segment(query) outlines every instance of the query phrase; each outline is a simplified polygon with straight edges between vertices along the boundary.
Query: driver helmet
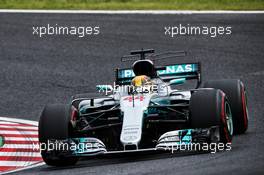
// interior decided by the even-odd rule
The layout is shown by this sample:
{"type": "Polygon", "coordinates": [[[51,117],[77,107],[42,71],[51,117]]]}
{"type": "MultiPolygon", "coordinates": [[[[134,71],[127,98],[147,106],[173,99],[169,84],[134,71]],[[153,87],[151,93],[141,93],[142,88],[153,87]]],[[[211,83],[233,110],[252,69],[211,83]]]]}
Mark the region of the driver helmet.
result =
{"type": "Polygon", "coordinates": [[[147,85],[151,85],[151,80],[148,76],[144,75],[139,75],[141,76],[137,76],[132,79],[132,85],[136,87],[139,87],[147,85]]]}

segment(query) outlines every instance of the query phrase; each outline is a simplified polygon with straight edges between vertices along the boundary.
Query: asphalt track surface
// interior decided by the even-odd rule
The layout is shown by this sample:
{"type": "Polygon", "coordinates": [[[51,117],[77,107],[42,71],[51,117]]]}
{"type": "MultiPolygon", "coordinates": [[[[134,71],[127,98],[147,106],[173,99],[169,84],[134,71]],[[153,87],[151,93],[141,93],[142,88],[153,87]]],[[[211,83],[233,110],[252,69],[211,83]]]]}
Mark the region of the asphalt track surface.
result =
{"type": "Polygon", "coordinates": [[[126,54],[131,50],[143,48],[154,48],[158,52],[173,50],[187,50],[189,54],[186,58],[159,61],[158,64],[199,61],[202,63],[202,72],[203,80],[211,79],[238,78],[244,82],[247,88],[249,115],[249,129],[245,135],[235,136],[233,140],[232,151],[213,154],[188,155],[184,154],[115,156],[106,158],[88,159],[81,161],[74,167],[62,168],[55,168],[43,166],[18,173],[23,175],[76,174],[196,174],[264,174],[264,154],[263,150],[264,140],[264,112],[263,108],[264,90],[264,14],[229,14],[163,15],[135,15],[57,14],[14,14],[0,13],[0,116],[11,117],[34,120],[38,120],[41,111],[46,103],[66,103],[75,93],[94,92],[96,84],[111,83],[114,79],[114,67],[127,67],[131,63],[120,63],[120,56],[126,54]],[[100,25],[100,36],[80,38],[72,36],[52,36],[40,38],[32,35],[32,26],[41,26],[51,24],[86,26],[93,25],[100,25]],[[181,23],[186,24],[212,26],[224,25],[233,27],[231,35],[212,38],[208,36],[179,36],[172,38],[164,35],[164,25],[177,25],[181,23]]]}

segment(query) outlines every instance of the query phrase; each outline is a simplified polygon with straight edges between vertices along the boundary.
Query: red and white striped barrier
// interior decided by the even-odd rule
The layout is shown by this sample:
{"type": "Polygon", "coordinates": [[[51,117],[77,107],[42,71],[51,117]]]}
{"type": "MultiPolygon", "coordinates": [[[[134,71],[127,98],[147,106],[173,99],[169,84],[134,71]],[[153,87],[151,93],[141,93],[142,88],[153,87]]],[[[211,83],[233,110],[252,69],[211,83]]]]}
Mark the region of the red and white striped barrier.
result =
{"type": "Polygon", "coordinates": [[[4,174],[4,173],[17,171],[34,167],[39,166],[44,164],[39,151],[36,147],[38,143],[38,123],[33,121],[17,119],[10,118],[0,117],[0,135],[1,139],[0,152],[0,174],[4,174]],[[35,148],[34,146],[35,143],[35,148]]]}

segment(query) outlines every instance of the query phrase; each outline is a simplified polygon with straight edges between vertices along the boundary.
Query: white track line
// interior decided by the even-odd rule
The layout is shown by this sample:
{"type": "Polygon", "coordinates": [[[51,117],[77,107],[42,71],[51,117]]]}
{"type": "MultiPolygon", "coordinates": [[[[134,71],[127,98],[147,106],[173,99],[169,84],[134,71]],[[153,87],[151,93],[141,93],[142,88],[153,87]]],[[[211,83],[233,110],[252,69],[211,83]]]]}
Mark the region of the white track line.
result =
{"type": "Polygon", "coordinates": [[[9,128],[14,129],[12,128],[20,130],[18,129],[25,129],[34,130],[38,131],[38,128],[36,126],[30,127],[32,126],[11,126],[1,125],[0,123],[0,128],[9,128]]]}
{"type": "Polygon", "coordinates": [[[0,134],[3,134],[3,136],[6,134],[21,134],[21,137],[23,137],[23,135],[38,135],[38,132],[36,131],[12,131],[0,130],[0,134]]]}
{"type": "Polygon", "coordinates": [[[75,14],[263,14],[264,12],[264,11],[244,11],[246,10],[241,11],[223,10],[214,10],[216,11],[210,10],[206,10],[202,11],[196,10],[34,10],[16,9],[0,9],[0,13],[61,13],[66,14],[64,13],[75,14]]]}
{"type": "Polygon", "coordinates": [[[16,157],[20,156],[23,157],[41,157],[40,153],[38,152],[0,152],[0,156],[2,156],[11,157],[9,156],[16,157]]]}
{"type": "Polygon", "coordinates": [[[27,166],[32,164],[35,163],[40,162],[38,161],[0,161],[0,164],[3,165],[7,166],[22,167],[27,166]]]}
{"type": "MultiPolygon", "coordinates": [[[[0,120],[5,120],[4,121],[5,122],[12,122],[24,124],[35,125],[33,126],[38,126],[38,122],[34,121],[27,120],[21,119],[12,118],[4,117],[0,117],[0,120]]],[[[2,122],[4,122],[2,121],[0,121],[2,122]]],[[[13,124],[15,123],[11,123],[13,124]]]]}
{"type": "Polygon", "coordinates": [[[32,138],[18,137],[4,137],[4,140],[7,141],[38,141],[38,138],[32,138]]]}
{"type": "Polygon", "coordinates": [[[0,124],[3,125],[8,125],[6,124],[10,125],[8,124],[13,125],[18,125],[13,122],[1,121],[0,120],[0,124]]]}
{"type": "Polygon", "coordinates": [[[31,149],[38,149],[39,147],[39,145],[37,144],[4,144],[4,146],[0,148],[16,148],[31,149]]]}

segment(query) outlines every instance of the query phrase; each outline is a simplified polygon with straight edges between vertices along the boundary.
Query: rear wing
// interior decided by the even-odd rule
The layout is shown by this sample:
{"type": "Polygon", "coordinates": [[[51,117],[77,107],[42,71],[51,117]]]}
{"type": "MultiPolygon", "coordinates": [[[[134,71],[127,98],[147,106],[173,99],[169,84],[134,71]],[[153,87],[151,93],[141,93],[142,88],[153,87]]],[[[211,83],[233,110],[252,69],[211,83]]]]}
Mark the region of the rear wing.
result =
{"type": "MultiPolygon", "coordinates": [[[[189,63],[177,64],[173,64],[165,66],[160,67],[156,67],[155,70],[157,72],[157,76],[166,82],[172,80],[172,79],[185,78],[186,80],[197,79],[197,86],[198,88],[201,82],[201,66],[199,62],[197,63],[189,63]]],[[[132,80],[133,79],[135,75],[132,69],[116,69],[116,84],[119,85],[130,85],[132,80]]]]}

